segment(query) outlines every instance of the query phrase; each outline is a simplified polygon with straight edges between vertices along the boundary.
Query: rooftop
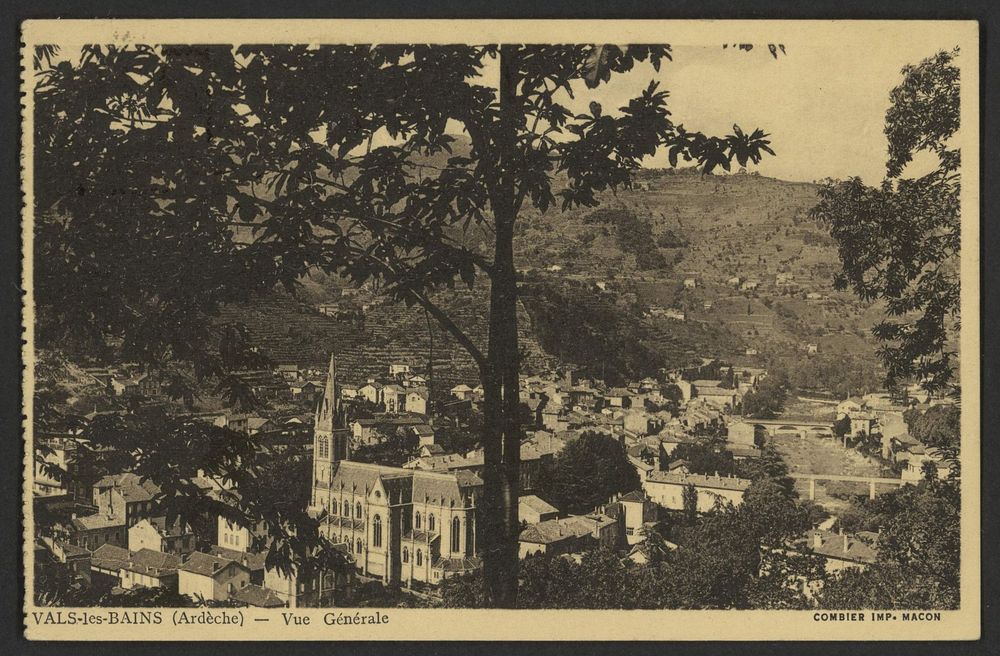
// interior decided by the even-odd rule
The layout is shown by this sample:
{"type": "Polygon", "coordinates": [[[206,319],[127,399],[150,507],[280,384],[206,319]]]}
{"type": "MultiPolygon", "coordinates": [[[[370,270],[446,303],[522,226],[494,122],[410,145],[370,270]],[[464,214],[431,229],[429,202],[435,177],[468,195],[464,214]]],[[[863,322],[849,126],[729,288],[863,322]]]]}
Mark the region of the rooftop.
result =
{"type": "Polygon", "coordinates": [[[568,539],[579,538],[590,534],[597,528],[612,523],[614,519],[602,514],[594,514],[583,516],[574,516],[563,518],[543,521],[529,526],[520,533],[519,541],[537,544],[549,544],[568,539]]]}
{"type": "Polygon", "coordinates": [[[694,474],[686,474],[662,471],[652,471],[647,478],[649,482],[679,485],[692,485],[696,487],[740,491],[744,491],[751,485],[751,480],[733,477],[713,476],[694,474]]]}

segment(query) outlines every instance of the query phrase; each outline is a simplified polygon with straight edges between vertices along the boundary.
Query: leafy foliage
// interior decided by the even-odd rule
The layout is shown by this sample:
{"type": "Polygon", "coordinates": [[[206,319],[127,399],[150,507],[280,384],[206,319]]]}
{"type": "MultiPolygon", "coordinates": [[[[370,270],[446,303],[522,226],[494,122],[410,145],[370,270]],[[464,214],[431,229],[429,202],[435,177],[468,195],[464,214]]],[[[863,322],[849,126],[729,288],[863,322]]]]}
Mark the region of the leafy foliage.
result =
{"type": "Polygon", "coordinates": [[[810,213],[828,224],[837,243],[843,268],[834,281],[839,289],[851,288],[862,300],[885,300],[888,317],[872,330],[882,345],[879,354],[886,367],[888,383],[911,377],[919,378],[929,390],[938,390],[952,380],[955,354],[948,340],[957,326],[959,308],[960,188],[960,151],[949,143],[959,126],[959,68],[954,64],[958,49],[941,53],[902,70],[903,80],[890,94],[891,105],[886,114],[885,131],[888,143],[887,177],[879,188],[867,187],[858,178],[828,183],[820,189],[820,201],[810,213]],[[914,179],[903,177],[906,166],[919,151],[934,154],[939,164],[932,172],[914,179]]]}
{"type": "Polygon", "coordinates": [[[824,588],[819,602],[827,608],[928,609],[958,608],[959,598],[961,548],[960,543],[960,498],[957,480],[925,480],[916,485],[906,486],[864,504],[849,521],[859,529],[879,532],[877,564],[862,572],[844,572],[831,579],[824,588]]]}
{"type": "Polygon", "coordinates": [[[921,414],[918,410],[909,411],[904,415],[911,435],[925,445],[946,450],[956,454],[960,446],[961,412],[957,406],[947,405],[937,405],[929,408],[921,414]]]}
{"type": "Polygon", "coordinates": [[[549,500],[562,511],[574,514],[580,514],[592,511],[595,507],[606,502],[617,493],[624,493],[640,488],[640,482],[637,472],[616,440],[605,434],[586,432],[579,437],[569,442],[555,458],[552,464],[544,468],[539,483],[540,495],[549,500]]]}
{"type": "Polygon", "coordinates": [[[786,382],[776,375],[769,375],[760,382],[757,388],[746,393],[742,400],[742,409],[744,416],[762,419],[769,419],[774,417],[783,410],[785,399],[787,395],[786,382]]]}
{"type": "Polygon", "coordinates": [[[401,427],[400,429],[387,431],[383,438],[372,444],[366,444],[352,450],[351,459],[356,461],[374,463],[395,466],[400,466],[413,457],[419,444],[419,439],[412,431],[401,427]]]}
{"type": "MultiPolygon", "coordinates": [[[[280,285],[290,290],[311,269],[341,275],[356,284],[373,283],[391,299],[420,306],[473,356],[484,384],[484,550],[491,603],[512,604],[516,566],[516,510],[519,428],[517,417],[518,356],[515,270],[512,244],[515,222],[526,203],[542,214],[552,207],[595,207],[599,193],[626,187],[644,159],[665,150],[669,162],[694,161],[706,173],[773,154],[764,131],[743,132],[737,125],[725,138],[688,131],[671,121],[666,92],[653,82],[616,111],[592,102],[587,113],[574,114],[563,103],[581,83],[590,89],[646,61],[655,69],[671,57],[669,45],[512,45],[498,46],[363,45],[341,46],[84,46],[79,61],[54,61],[46,51],[36,52],[36,261],[47,262],[35,275],[39,344],[74,345],[85,351],[110,349],[112,356],[153,366],[189,361],[198,377],[218,377],[236,406],[253,403],[233,374],[242,363],[228,362],[208,319],[222,305],[280,285]],[[433,291],[459,283],[471,287],[484,275],[489,283],[488,341],[484,350],[430,299],[433,291]],[[473,143],[468,154],[452,154],[449,125],[459,125],[473,143]],[[479,74],[488,58],[500,61],[500,88],[485,87],[479,74]]],[[[250,455],[240,437],[170,423],[160,428],[163,439],[142,445],[140,457],[170,471],[191,469],[164,441],[193,445],[203,440],[219,450],[214,464],[240,488],[254,482],[223,457],[250,455]]],[[[170,494],[177,498],[192,491],[169,479],[170,494]]]]}

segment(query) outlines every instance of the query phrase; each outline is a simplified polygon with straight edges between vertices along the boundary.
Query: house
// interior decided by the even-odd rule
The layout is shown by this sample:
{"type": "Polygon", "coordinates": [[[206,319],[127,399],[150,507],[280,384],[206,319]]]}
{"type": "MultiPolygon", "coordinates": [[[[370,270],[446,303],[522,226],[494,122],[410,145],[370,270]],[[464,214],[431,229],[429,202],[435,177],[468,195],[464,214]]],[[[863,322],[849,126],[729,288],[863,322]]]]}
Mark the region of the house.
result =
{"type": "Polygon", "coordinates": [[[953,460],[946,456],[937,448],[920,445],[914,445],[909,447],[907,451],[896,455],[896,462],[906,461],[906,465],[901,472],[901,477],[904,481],[917,482],[925,478],[925,467],[932,466],[936,467],[936,474],[939,479],[947,478],[950,474],[953,463],[953,460]]]}
{"type": "Polygon", "coordinates": [[[613,388],[604,393],[604,398],[608,405],[613,408],[629,408],[632,404],[633,393],[625,388],[613,388]]]}
{"type": "Polygon", "coordinates": [[[472,395],[473,389],[467,385],[463,384],[459,384],[450,389],[451,395],[460,400],[468,400],[472,395]]]}
{"type": "Polygon", "coordinates": [[[642,482],[642,486],[649,498],[661,506],[670,510],[684,510],[684,488],[693,487],[697,494],[697,512],[709,512],[718,501],[727,502],[738,505],[742,502],[744,493],[751,483],[749,479],[731,477],[673,473],[668,471],[654,471],[642,482]]]}
{"type": "Polygon", "coordinates": [[[297,381],[300,376],[299,368],[297,364],[289,364],[278,364],[275,369],[276,373],[285,380],[291,382],[297,381]]]}
{"type": "Polygon", "coordinates": [[[727,285],[735,288],[739,288],[743,281],[743,278],[739,276],[733,276],[727,279],[727,285]]]}
{"type": "Polygon", "coordinates": [[[216,545],[212,545],[209,549],[209,553],[214,556],[239,563],[247,568],[250,573],[250,581],[252,585],[263,585],[266,560],[268,553],[267,551],[245,551],[230,549],[216,545]]]}
{"type": "Polygon", "coordinates": [[[559,510],[539,497],[534,495],[524,495],[519,497],[519,520],[528,524],[535,524],[557,518],[559,514],[559,510]]]}
{"type": "Polygon", "coordinates": [[[665,470],[677,474],[690,474],[690,463],[685,459],[679,459],[669,463],[665,470]]]}
{"type": "Polygon", "coordinates": [[[117,376],[112,378],[110,383],[112,390],[116,396],[128,397],[141,396],[154,396],[159,394],[161,390],[158,377],[148,374],[141,374],[129,377],[123,377],[117,376]]]}
{"type": "Polygon", "coordinates": [[[418,458],[422,459],[445,455],[446,453],[442,445],[432,443],[420,445],[418,453],[418,458]]]}
{"type": "Polygon", "coordinates": [[[44,445],[45,451],[42,457],[43,464],[36,459],[35,466],[35,474],[33,480],[33,497],[56,497],[66,495],[76,499],[85,499],[87,495],[87,488],[81,483],[73,483],[76,479],[78,441],[71,436],[39,439],[39,443],[44,445]],[[61,472],[61,476],[53,476],[53,468],[61,472]]]}
{"type": "Polygon", "coordinates": [[[267,608],[278,608],[287,607],[286,602],[281,599],[278,594],[273,591],[256,584],[250,584],[235,591],[230,599],[250,607],[267,608]]]}
{"type": "Polygon", "coordinates": [[[749,280],[745,280],[739,284],[739,289],[745,291],[752,291],[757,289],[759,285],[758,281],[749,280]]]}
{"type": "Polygon", "coordinates": [[[257,416],[251,416],[247,418],[246,431],[249,435],[255,435],[259,433],[275,430],[277,427],[270,419],[257,416]]]}
{"type": "MultiPolygon", "coordinates": [[[[283,572],[277,568],[265,569],[263,589],[271,592],[287,608],[320,607],[330,607],[341,604],[348,597],[354,578],[353,568],[348,568],[343,572],[336,572],[332,570],[317,571],[307,575],[299,572],[299,568],[293,567],[292,572],[283,572]]],[[[347,544],[340,544],[335,547],[348,557],[347,544]]]]}
{"type": "Polygon", "coordinates": [[[257,524],[252,531],[245,527],[229,520],[219,515],[217,519],[217,534],[216,545],[234,552],[251,552],[255,550],[255,543],[260,544],[267,538],[268,532],[266,523],[262,521],[257,524]]]}
{"type": "Polygon", "coordinates": [[[411,387],[407,389],[405,396],[404,408],[406,412],[424,415],[427,415],[427,406],[429,395],[428,390],[424,387],[411,387]]]}
{"type": "Polygon", "coordinates": [[[753,347],[747,347],[745,350],[745,355],[750,356],[754,356],[759,355],[759,351],[757,348],[753,347]]]}
{"type": "Polygon", "coordinates": [[[49,537],[44,537],[36,541],[36,546],[42,546],[47,554],[51,557],[51,564],[58,567],[62,566],[72,582],[82,587],[90,587],[92,578],[92,565],[91,552],[84,548],[73,545],[67,542],[49,537]]]}
{"type": "Polygon", "coordinates": [[[866,412],[855,413],[850,415],[850,435],[856,435],[860,434],[871,435],[878,432],[878,418],[874,413],[866,412]]]}
{"type": "Polygon", "coordinates": [[[69,544],[92,551],[106,544],[122,548],[127,547],[127,532],[124,518],[120,516],[109,515],[99,513],[80,517],[73,515],[69,527],[69,544]]]}
{"type": "Polygon", "coordinates": [[[822,293],[817,292],[810,292],[806,294],[806,300],[821,300],[824,298],[822,293]]]}
{"type": "Polygon", "coordinates": [[[206,600],[226,601],[238,590],[250,584],[250,573],[248,568],[241,564],[231,560],[195,551],[178,568],[178,592],[189,596],[194,599],[202,598],[206,600]]]}
{"type": "Polygon", "coordinates": [[[825,570],[829,575],[848,568],[863,569],[877,561],[877,551],[874,547],[858,537],[843,533],[838,534],[831,531],[815,529],[808,533],[805,539],[798,544],[800,550],[807,551],[823,556],[825,560],[825,570]]]}
{"type": "Polygon", "coordinates": [[[394,378],[402,376],[411,372],[411,368],[409,364],[401,363],[396,362],[389,365],[389,376],[394,378]]]}
{"type": "Polygon", "coordinates": [[[867,409],[867,405],[864,400],[857,397],[849,397],[838,404],[836,408],[837,418],[840,419],[847,416],[858,414],[867,409]]]}
{"type": "Polygon", "coordinates": [[[747,447],[758,447],[763,446],[765,440],[766,430],[761,427],[750,422],[739,420],[734,420],[727,425],[727,442],[731,445],[741,445],[747,447]]]}
{"type": "Polygon", "coordinates": [[[380,405],[383,401],[382,392],[383,386],[375,381],[374,379],[369,379],[366,384],[358,388],[358,396],[374,405],[380,405]]]}
{"type": "Polygon", "coordinates": [[[294,399],[295,398],[299,398],[308,400],[312,400],[322,388],[318,382],[314,381],[305,381],[305,382],[293,384],[290,387],[294,399]]]}
{"type": "Polygon", "coordinates": [[[382,389],[382,402],[386,412],[394,414],[404,412],[406,405],[407,391],[400,385],[393,383],[384,386],[382,389]]]}
{"type": "Polygon", "coordinates": [[[682,322],[686,320],[687,316],[685,311],[681,309],[677,308],[665,308],[662,313],[662,316],[668,319],[682,322]]]}
{"type": "Polygon", "coordinates": [[[805,351],[809,354],[818,354],[818,344],[814,343],[808,343],[805,347],[805,351]]]}
{"type": "Polygon", "coordinates": [[[123,567],[130,561],[132,554],[128,549],[110,544],[104,544],[91,552],[91,569],[90,576],[91,586],[94,591],[109,591],[113,588],[120,586],[120,574],[123,567]]]}
{"type": "Polygon", "coordinates": [[[660,432],[665,426],[665,419],[661,416],[650,413],[644,410],[632,409],[624,413],[623,422],[624,430],[634,433],[641,436],[654,434],[660,432]]]}
{"type": "Polygon", "coordinates": [[[410,427],[411,432],[418,438],[418,444],[422,446],[429,445],[433,445],[435,442],[435,434],[433,428],[427,424],[418,424],[410,427]]]}
{"type": "Polygon", "coordinates": [[[403,384],[406,387],[425,387],[429,380],[424,376],[420,374],[411,374],[404,377],[403,384]]]}
{"type": "Polygon", "coordinates": [[[642,490],[635,490],[618,498],[617,503],[622,507],[625,538],[628,545],[633,545],[645,539],[644,527],[657,521],[657,504],[647,497],[646,493],[642,490]]]}
{"type": "Polygon", "coordinates": [[[319,303],[317,306],[319,313],[326,316],[335,317],[338,313],[340,309],[340,304],[336,302],[319,303]]]}
{"type": "Polygon", "coordinates": [[[719,408],[725,408],[732,409],[737,405],[741,397],[738,390],[725,388],[721,387],[721,381],[708,380],[697,380],[692,382],[693,394],[693,398],[701,398],[713,405],[719,408]]]}
{"type": "Polygon", "coordinates": [[[378,427],[382,421],[372,418],[355,419],[351,424],[351,433],[354,441],[364,444],[371,444],[378,441],[378,427]]]}
{"type": "Polygon", "coordinates": [[[109,517],[119,517],[123,519],[126,526],[131,527],[141,519],[156,515],[155,497],[160,494],[160,488],[151,480],[132,473],[122,473],[122,474],[103,476],[92,488],[93,505],[97,506],[99,514],[109,517]]]}
{"type": "Polygon", "coordinates": [[[529,526],[522,530],[519,536],[519,554],[522,559],[532,555],[541,554],[557,555],[586,551],[602,546],[613,548],[619,540],[619,522],[606,515],[595,513],[590,515],[574,516],[544,521],[529,526]]]}
{"type": "Polygon", "coordinates": [[[689,278],[691,277],[683,279],[683,284],[684,288],[689,289],[693,289],[697,287],[697,282],[695,278],[689,278]]]}
{"type": "Polygon", "coordinates": [[[130,558],[122,565],[119,573],[120,587],[124,589],[131,589],[137,587],[162,587],[172,590],[177,590],[178,568],[181,563],[181,558],[177,555],[144,548],[131,553],[130,558]]]}
{"type": "Polygon", "coordinates": [[[168,522],[165,516],[149,518],[144,518],[128,529],[128,542],[127,546],[130,550],[137,551],[144,549],[165,553],[180,555],[189,553],[195,550],[195,536],[190,527],[178,519],[173,522],[168,522]]]}
{"type": "Polygon", "coordinates": [[[668,461],[673,452],[679,444],[684,444],[697,443],[696,439],[685,434],[674,430],[667,430],[656,436],[659,442],[658,446],[660,452],[659,456],[662,462],[668,461]]]}

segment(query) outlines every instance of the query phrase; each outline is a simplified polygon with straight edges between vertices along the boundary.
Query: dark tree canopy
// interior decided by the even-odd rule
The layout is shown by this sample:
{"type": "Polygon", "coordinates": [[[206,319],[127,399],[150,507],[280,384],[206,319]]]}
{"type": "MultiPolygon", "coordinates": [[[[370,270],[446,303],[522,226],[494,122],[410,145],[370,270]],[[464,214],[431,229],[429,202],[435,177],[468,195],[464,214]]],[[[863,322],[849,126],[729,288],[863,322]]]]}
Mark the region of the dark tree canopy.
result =
{"type": "Polygon", "coordinates": [[[372,282],[392,300],[421,306],[475,360],[484,387],[482,549],[491,604],[512,605],[515,592],[519,452],[517,298],[513,235],[520,211],[597,205],[601,194],[627,187],[645,158],[663,154],[671,166],[692,161],[706,174],[773,154],[765,132],[734,129],[723,138],[686,130],[667,110],[668,93],[652,81],[619,108],[591,102],[587,112],[574,114],[566,99],[644,64],[656,70],[672,56],[668,45],[507,45],[393,45],[85,46],[77,59],[57,60],[54,49],[36,52],[36,262],[47,262],[36,274],[40,347],[62,347],[70,342],[156,368],[189,362],[198,377],[215,378],[232,403],[253,403],[232,372],[248,368],[251,357],[235,326],[219,338],[211,320],[220,305],[281,286],[294,291],[301,276],[316,270],[339,275],[356,284],[372,282]],[[435,301],[434,295],[456,284],[474,286],[478,281],[490,290],[485,344],[471,337],[435,301]],[[487,81],[480,74],[491,59],[499,65],[499,80],[487,81]],[[468,140],[468,148],[454,149],[458,132],[468,140]]]}
{"type": "Polygon", "coordinates": [[[553,463],[545,468],[540,485],[542,495],[562,511],[574,514],[590,512],[597,506],[608,502],[613,495],[631,491],[640,488],[640,481],[637,471],[628,459],[621,445],[610,436],[592,432],[585,432],[578,438],[569,442],[555,458],[553,463]]]}
{"type": "Polygon", "coordinates": [[[820,201],[811,214],[827,223],[837,244],[843,268],[834,280],[839,289],[849,288],[866,301],[884,300],[888,316],[874,328],[889,384],[915,377],[932,391],[951,383],[956,355],[954,339],[959,319],[960,189],[960,152],[950,140],[959,128],[959,70],[954,61],[959,54],[956,48],[902,69],[903,80],[890,94],[891,105],[885,117],[885,132],[888,142],[887,177],[879,188],[866,186],[859,178],[829,182],[820,189],[820,201]],[[919,153],[929,153],[937,157],[937,168],[918,178],[904,178],[905,167],[919,153]]]}
{"type": "Polygon", "coordinates": [[[929,408],[921,414],[918,410],[909,411],[904,416],[907,420],[909,431],[911,435],[925,445],[957,452],[960,446],[961,412],[957,406],[947,405],[937,405],[929,408]]]}

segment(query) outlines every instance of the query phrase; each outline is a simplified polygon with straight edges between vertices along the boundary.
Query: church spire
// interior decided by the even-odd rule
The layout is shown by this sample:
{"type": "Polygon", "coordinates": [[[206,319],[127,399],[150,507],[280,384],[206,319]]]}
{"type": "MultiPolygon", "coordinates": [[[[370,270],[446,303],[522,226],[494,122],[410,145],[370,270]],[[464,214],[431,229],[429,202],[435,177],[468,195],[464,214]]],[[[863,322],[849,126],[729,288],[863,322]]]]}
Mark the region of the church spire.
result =
{"type": "Polygon", "coordinates": [[[318,428],[320,427],[330,430],[337,427],[336,422],[339,418],[340,405],[339,390],[336,379],[336,369],[335,356],[331,354],[326,384],[323,396],[317,408],[316,417],[316,424],[318,428]]]}

